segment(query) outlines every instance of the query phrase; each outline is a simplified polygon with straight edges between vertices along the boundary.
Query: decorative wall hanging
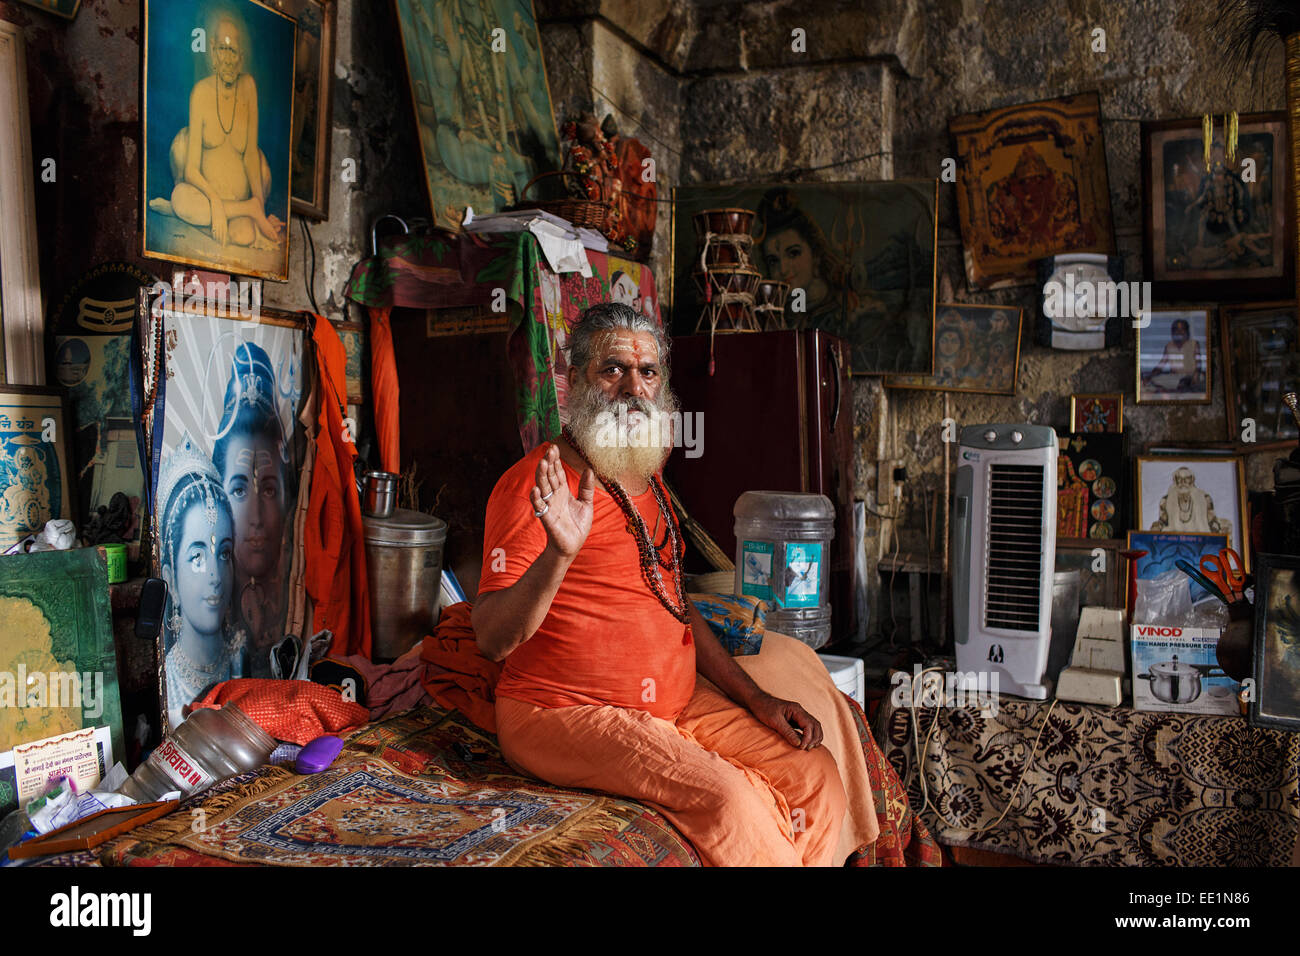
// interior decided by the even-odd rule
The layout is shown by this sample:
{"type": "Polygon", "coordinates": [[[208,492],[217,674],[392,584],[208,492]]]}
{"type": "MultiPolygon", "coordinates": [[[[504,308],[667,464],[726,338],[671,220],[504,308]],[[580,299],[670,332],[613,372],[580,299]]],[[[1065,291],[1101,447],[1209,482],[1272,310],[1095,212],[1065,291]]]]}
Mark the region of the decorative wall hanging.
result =
{"type": "Polygon", "coordinates": [[[887,376],[884,381],[885,387],[970,392],[987,394],[1014,395],[1017,383],[1019,350],[1023,310],[1014,307],[952,304],[936,306],[934,374],[929,376],[887,376]]]}
{"type": "Polygon", "coordinates": [[[1035,261],[1058,253],[1077,252],[1115,253],[1115,249],[1098,94],[1088,93],[951,118],[948,128],[956,141],[958,164],[958,205],[968,282],[973,289],[991,289],[1030,284],[1035,280],[1035,261]]]}
{"type": "Polygon", "coordinates": [[[1058,436],[1060,454],[1058,458],[1058,512],[1057,535],[1063,538],[1092,538],[1111,539],[1127,528],[1128,473],[1124,453],[1124,438],[1123,434],[1088,433],[1084,434],[1065,434],[1058,436]]]}
{"type": "Polygon", "coordinates": [[[291,191],[292,211],[308,218],[319,220],[328,219],[331,166],[332,102],[337,11],[336,0],[276,0],[277,7],[296,20],[296,38],[293,125],[291,140],[292,168],[291,191]]]}
{"type": "Polygon", "coordinates": [[[1145,328],[1136,328],[1136,401],[1140,404],[1208,404],[1211,394],[1210,345],[1210,311],[1206,309],[1182,311],[1153,311],[1148,314],[1149,321],[1145,328]]]}
{"type": "Polygon", "coordinates": [[[139,288],[153,285],[156,278],[126,262],[107,262],[89,271],[68,290],[53,317],[53,373],[58,384],[67,390],[75,472],[69,472],[69,483],[75,482],[75,520],[87,544],[126,542],[130,559],[137,559],[143,524],[141,511],[145,477],[138,449],[130,397],[129,371],[132,338],[139,288]]]}
{"type": "Polygon", "coordinates": [[[1254,450],[1292,448],[1300,433],[1294,418],[1282,401],[1284,394],[1295,389],[1300,380],[1300,325],[1295,301],[1220,308],[1220,340],[1224,364],[1224,386],[1229,440],[1241,441],[1246,418],[1254,422],[1254,450]]]}
{"type": "Polygon", "coordinates": [[[1108,432],[1117,433],[1123,431],[1123,395],[1119,393],[1098,394],[1094,393],[1079,393],[1071,395],[1071,432],[1108,432]]]}
{"type": "Polygon", "coordinates": [[[6,144],[4,161],[0,161],[0,208],[6,212],[0,219],[0,323],[4,328],[0,343],[0,381],[41,386],[45,382],[44,317],[39,278],[33,174],[36,165],[31,148],[26,64],[22,29],[13,24],[0,20],[0,142],[6,144]]]}
{"type": "Polygon", "coordinates": [[[433,216],[436,224],[454,229],[467,205],[482,213],[500,211],[517,201],[527,183],[541,172],[558,168],[559,148],[547,78],[532,2],[515,0],[394,0],[405,56],[433,216]],[[494,52],[494,44],[505,43],[505,52],[494,52]]]}
{"type": "Polygon", "coordinates": [[[1138,530],[1181,533],[1223,534],[1228,536],[1229,546],[1239,553],[1248,569],[1250,561],[1248,542],[1244,542],[1243,531],[1248,525],[1243,461],[1238,456],[1200,456],[1181,459],[1171,456],[1152,457],[1140,456],[1136,458],[1136,518],[1133,524],[1138,530]]]}
{"type": "Polygon", "coordinates": [[[617,159],[621,189],[617,202],[624,231],[636,243],[626,254],[635,260],[646,261],[651,255],[658,210],[658,193],[656,176],[646,174],[653,171],[653,160],[649,150],[639,139],[621,135],[614,115],[606,115],[601,128],[614,149],[617,159]]]}
{"type": "Polygon", "coordinates": [[[208,684],[237,676],[269,677],[269,650],[282,636],[290,598],[289,571],[294,551],[293,526],[300,468],[298,414],[303,385],[304,329],[300,318],[265,310],[257,322],[199,312],[160,309],[158,321],[165,352],[161,430],[154,472],[154,572],[170,585],[159,652],[164,663],[160,681],[167,726],[175,727],[182,718],[182,707],[196,699],[208,684]]]}
{"type": "Polygon", "coordinates": [[[224,272],[285,281],[288,277],[290,188],[296,24],[288,16],[252,0],[145,0],[144,81],[142,86],[144,137],[142,212],[142,250],[145,257],[192,264],[224,272]],[[207,42],[202,52],[193,51],[193,30],[204,29],[207,42]],[[260,178],[248,175],[255,156],[260,157],[260,178]],[[196,127],[203,135],[190,136],[196,127]]]}
{"type": "Polygon", "coordinates": [[[1066,350],[1095,350],[1120,345],[1122,323],[1137,313],[1143,303],[1136,302],[1136,295],[1141,293],[1137,283],[1123,284],[1123,257],[1088,253],[1069,253],[1041,259],[1037,266],[1040,289],[1038,314],[1035,324],[1035,340],[1037,344],[1066,350]]]}
{"type": "Polygon", "coordinates": [[[699,263],[692,218],[705,209],[736,208],[755,210],[752,253],[754,268],[767,278],[785,282],[791,287],[785,306],[786,327],[820,329],[843,338],[852,345],[852,374],[900,373],[930,375],[933,370],[937,182],[930,180],[862,183],[764,184],[676,187],[673,192],[672,295],[674,329],[689,335],[705,303],[691,278],[699,263]]]}
{"type": "Polygon", "coordinates": [[[44,739],[88,726],[109,727],[114,755],[125,760],[121,706],[105,558],[95,549],[71,549],[0,558],[0,673],[0,752],[23,742],[44,739]]]}
{"type": "Polygon", "coordinates": [[[1273,727],[1293,731],[1300,731],[1300,558],[1260,553],[1257,579],[1253,676],[1256,690],[1250,705],[1249,720],[1251,726],[1273,727]]]}
{"type": "Polygon", "coordinates": [[[1207,170],[1202,117],[1142,123],[1143,220],[1145,277],[1152,282],[1155,298],[1286,298],[1294,295],[1294,221],[1288,214],[1290,181],[1287,159],[1287,130],[1285,113],[1278,112],[1240,115],[1235,161],[1229,160],[1222,121],[1214,127],[1207,170]]]}
{"type": "Polygon", "coordinates": [[[42,530],[47,521],[60,518],[74,518],[71,500],[72,477],[69,468],[71,433],[66,427],[61,393],[54,389],[11,385],[0,387],[0,551],[42,530]]]}

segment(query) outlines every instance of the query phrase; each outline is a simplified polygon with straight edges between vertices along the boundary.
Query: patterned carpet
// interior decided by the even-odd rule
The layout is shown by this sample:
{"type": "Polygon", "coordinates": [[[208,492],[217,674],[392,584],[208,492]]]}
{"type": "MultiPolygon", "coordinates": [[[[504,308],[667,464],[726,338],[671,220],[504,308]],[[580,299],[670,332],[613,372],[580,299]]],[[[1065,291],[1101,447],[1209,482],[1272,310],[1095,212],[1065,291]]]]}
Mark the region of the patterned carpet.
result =
{"type": "MultiPolygon", "coordinates": [[[[930,802],[945,817],[942,821],[928,808],[921,815],[944,844],[1005,852],[1033,862],[1085,865],[1280,866],[1288,864],[1300,827],[1300,734],[1250,728],[1243,718],[1147,712],[1060,702],[1043,725],[1048,704],[1002,698],[996,716],[982,714],[977,708],[941,708],[927,752],[926,773],[930,802]],[[1040,727],[1043,735],[1012,809],[1000,825],[972,839],[972,833],[994,822],[1006,807],[1040,727]]],[[[912,807],[923,807],[910,711],[883,702],[875,724],[887,758],[905,782],[912,807]]],[[[923,743],[935,717],[936,708],[918,708],[919,738],[923,743]]]]}
{"type": "MultiPolygon", "coordinates": [[[[300,776],[272,766],[222,781],[206,793],[183,803],[176,813],[124,835],[93,851],[44,858],[35,865],[56,866],[394,866],[537,866],[699,866],[698,856],[657,811],[638,803],[592,792],[555,788],[515,772],[502,758],[494,737],[483,733],[459,712],[424,706],[370,725],[351,736],[336,765],[318,775],[300,776]]],[[[847,866],[940,866],[940,848],[911,810],[903,786],[872,737],[863,711],[851,704],[867,760],[880,827],[880,839],[852,855],[847,866]]]]}

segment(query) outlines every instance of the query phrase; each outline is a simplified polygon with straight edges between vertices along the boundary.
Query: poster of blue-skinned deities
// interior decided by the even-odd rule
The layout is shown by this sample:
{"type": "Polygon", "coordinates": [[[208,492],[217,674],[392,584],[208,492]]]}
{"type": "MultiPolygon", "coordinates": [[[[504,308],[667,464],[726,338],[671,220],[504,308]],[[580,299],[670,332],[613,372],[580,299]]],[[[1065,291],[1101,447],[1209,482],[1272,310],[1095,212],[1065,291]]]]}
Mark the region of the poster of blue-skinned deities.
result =
{"type": "Polygon", "coordinates": [[[161,314],[165,368],[161,441],[154,460],[154,570],[168,585],[161,650],[166,723],[174,728],[183,718],[183,709],[214,684],[234,677],[270,677],[269,650],[282,638],[290,599],[290,569],[296,544],[293,535],[302,442],[295,437],[303,387],[304,328],[293,317],[263,313],[254,319],[164,309],[161,314]]]}

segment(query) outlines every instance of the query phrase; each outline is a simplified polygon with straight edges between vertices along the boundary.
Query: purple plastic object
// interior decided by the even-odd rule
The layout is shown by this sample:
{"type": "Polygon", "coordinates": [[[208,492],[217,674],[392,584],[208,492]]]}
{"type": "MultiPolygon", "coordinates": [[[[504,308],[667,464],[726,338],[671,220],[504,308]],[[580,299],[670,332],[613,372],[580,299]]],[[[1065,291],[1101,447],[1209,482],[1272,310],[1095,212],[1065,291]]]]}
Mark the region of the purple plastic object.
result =
{"type": "Polygon", "coordinates": [[[300,774],[310,774],[325,770],[332,764],[342,750],[344,742],[341,737],[326,735],[314,739],[302,748],[295,765],[295,771],[300,774]]]}

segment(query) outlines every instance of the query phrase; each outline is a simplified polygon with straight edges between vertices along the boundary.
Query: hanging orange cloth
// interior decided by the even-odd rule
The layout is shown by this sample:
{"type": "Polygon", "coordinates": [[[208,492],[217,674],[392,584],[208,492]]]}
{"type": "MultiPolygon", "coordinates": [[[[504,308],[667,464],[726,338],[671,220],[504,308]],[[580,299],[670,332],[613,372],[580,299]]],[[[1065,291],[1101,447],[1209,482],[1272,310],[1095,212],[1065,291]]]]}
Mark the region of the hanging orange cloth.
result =
{"type": "Polygon", "coordinates": [[[370,612],[366,570],[364,533],[353,464],[357,456],[352,433],[354,423],[345,423],[346,403],[346,351],[330,321],[316,315],[313,332],[320,385],[320,414],[309,506],[305,522],[306,590],[314,604],[313,633],[325,628],[333,632],[332,655],[359,654],[371,656],[370,612]]]}
{"type": "Polygon", "coordinates": [[[382,467],[385,471],[400,475],[399,385],[390,319],[390,307],[370,308],[369,337],[374,418],[382,467]]]}

